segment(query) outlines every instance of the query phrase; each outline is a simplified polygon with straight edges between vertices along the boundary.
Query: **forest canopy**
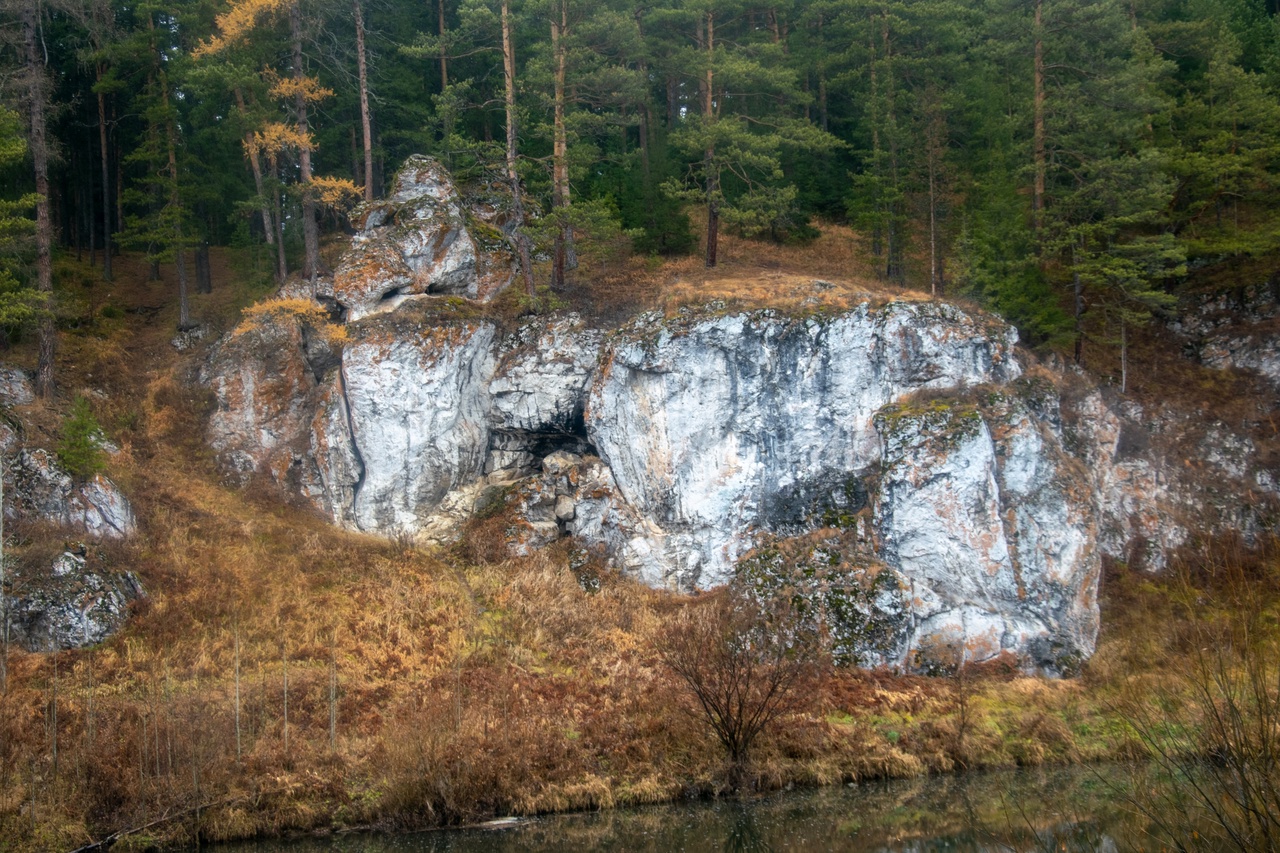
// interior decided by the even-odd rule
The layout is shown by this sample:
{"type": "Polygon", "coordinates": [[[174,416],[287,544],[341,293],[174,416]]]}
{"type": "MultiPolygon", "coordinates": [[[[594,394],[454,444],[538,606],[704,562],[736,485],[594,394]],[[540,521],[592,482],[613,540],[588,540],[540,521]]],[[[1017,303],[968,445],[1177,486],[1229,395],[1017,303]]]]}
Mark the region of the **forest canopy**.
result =
{"type": "MultiPolygon", "coordinates": [[[[94,252],[109,244],[177,265],[185,301],[188,256],[198,285],[208,245],[232,245],[261,252],[276,277],[323,274],[320,242],[347,227],[343,213],[359,199],[379,196],[396,167],[412,152],[439,157],[458,178],[518,179],[529,212],[523,228],[557,287],[573,267],[574,243],[601,226],[624,232],[637,253],[676,254],[703,250],[713,266],[719,229],[762,240],[803,243],[819,221],[848,223],[861,235],[886,281],[977,299],[1018,325],[1028,342],[1078,350],[1085,334],[1115,339],[1168,308],[1189,269],[1265,255],[1280,246],[1280,44],[1272,0],[802,0],[762,4],[733,0],[349,0],[39,0],[5,0],[6,113],[0,114],[5,236],[0,282],[5,295],[39,291],[30,230],[42,145],[47,155],[48,228],[54,241],[94,252]]],[[[39,314],[26,296],[6,296],[5,322],[39,314]]]]}

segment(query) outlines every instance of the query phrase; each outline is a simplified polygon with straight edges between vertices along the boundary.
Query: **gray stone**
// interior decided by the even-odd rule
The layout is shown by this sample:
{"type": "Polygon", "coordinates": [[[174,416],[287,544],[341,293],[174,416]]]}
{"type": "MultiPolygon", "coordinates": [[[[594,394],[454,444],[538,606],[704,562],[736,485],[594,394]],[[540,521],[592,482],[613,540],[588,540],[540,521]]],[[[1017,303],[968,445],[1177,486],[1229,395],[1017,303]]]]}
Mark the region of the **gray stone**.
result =
{"type": "Polygon", "coordinates": [[[518,268],[502,227],[501,204],[495,204],[489,189],[478,198],[463,198],[446,169],[433,158],[416,155],[408,159],[395,178],[389,198],[362,208],[356,218],[362,226],[332,277],[320,280],[316,295],[342,306],[349,321],[394,309],[409,297],[430,293],[455,295],[487,302],[512,281],[518,268]]]}
{"type": "Polygon", "coordinates": [[[133,572],[112,573],[88,569],[85,554],[67,551],[54,560],[47,577],[22,577],[17,584],[17,592],[7,600],[13,642],[31,651],[49,651],[82,647],[100,643],[119,629],[125,621],[129,603],[145,595],[141,585],[133,572]]]}
{"type": "Polygon", "coordinates": [[[76,482],[45,449],[21,450],[8,466],[11,483],[6,490],[6,515],[26,515],[82,531],[95,538],[124,539],[136,531],[136,523],[130,503],[115,485],[101,473],[84,482],[76,482]]]}
{"type": "Polygon", "coordinates": [[[878,308],[863,305],[843,315],[794,319],[771,313],[641,320],[615,337],[591,391],[586,418],[588,432],[628,504],[660,530],[642,547],[632,547],[645,582],[683,589],[725,583],[737,559],[754,546],[758,532],[789,533],[811,528],[815,517],[880,458],[880,441],[871,419],[882,406],[913,392],[1012,380],[1021,372],[1011,349],[1017,337],[1011,327],[970,316],[953,307],[935,303],[894,302],[878,308]]]}
{"type": "Polygon", "coordinates": [[[25,371],[11,366],[0,365],[0,404],[8,407],[29,405],[35,401],[34,392],[32,384],[25,371]]]}

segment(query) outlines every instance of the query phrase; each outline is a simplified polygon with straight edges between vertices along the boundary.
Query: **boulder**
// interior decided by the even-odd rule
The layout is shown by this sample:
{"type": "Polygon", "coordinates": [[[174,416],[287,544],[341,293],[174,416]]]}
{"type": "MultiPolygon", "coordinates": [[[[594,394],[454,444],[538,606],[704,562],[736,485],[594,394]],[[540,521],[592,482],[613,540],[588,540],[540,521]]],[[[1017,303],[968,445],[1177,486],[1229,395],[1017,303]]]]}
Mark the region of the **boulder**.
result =
{"type": "Polygon", "coordinates": [[[94,538],[123,539],[136,532],[136,523],[130,503],[115,485],[103,475],[97,474],[86,481],[78,482],[59,465],[53,455],[42,449],[24,450],[18,452],[9,465],[6,487],[5,513],[9,518],[23,515],[84,532],[94,538]]]}
{"type": "Polygon", "coordinates": [[[144,595],[141,584],[132,572],[112,572],[90,567],[84,551],[66,551],[53,562],[47,574],[39,577],[22,577],[15,585],[15,592],[7,600],[11,640],[30,651],[51,651],[89,646],[102,642],[119,629],[126,620],[128,604],[144,595]]]}
{"type": "Polygon", "coordinates": [[[294,315],[285,314],[243,325],[216,346],[203,374],[215,397],[217,405],[208,422],[206,437],[226,478],[235,485],[245,485],[254,474],[265,473],[281,485],[288,481],[293,489],[301,488],[303,464],[309,462],[313,419],[324,393],[320,387],[324,372],[337,359],[314,328],[294,315]]]}
{"type": "Polygon", "coordinates": [[[9,407],[29,405],[35,401],[34,390],[30,379],[24,370],[6,365],[0,365],[0,404],[9,407]]]}
{"type": "Polygon", "coordinates": [[[433,158],[417,155],[410,157],[396,175],[389,198],[364,207],[357,217],[360,229],[331,279],[323,279],[317,295],[342,307],[349,321],[394,308],[407,297],[429,293],[455,295],[486,302],[513,281],[518,267],[505,232],[501,191],[488,185],[463,198],[446,169],[433,158]]]}

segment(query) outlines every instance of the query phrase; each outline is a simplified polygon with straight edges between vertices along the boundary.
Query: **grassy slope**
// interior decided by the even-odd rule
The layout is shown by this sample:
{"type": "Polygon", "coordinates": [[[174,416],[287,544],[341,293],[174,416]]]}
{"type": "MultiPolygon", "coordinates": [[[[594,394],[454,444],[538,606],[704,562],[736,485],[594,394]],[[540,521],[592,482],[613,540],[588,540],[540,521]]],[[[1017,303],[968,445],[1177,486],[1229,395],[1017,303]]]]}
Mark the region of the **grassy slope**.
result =
{"type": "MultiPolygon", "coordinates": [[[[134,500],[142,529],[134,542],[105,550],[112,565],[137,571],[150,593],[122,633],[101,647],[51,656],[11,653],[9,693],[0,698],[0,850],[69,849],[119,829],[145,827],[124,843],[174,842],[370,824],[405,826],[469,821],[483,816],[644,803],[719,788],[721,756],[653,652],[655,639],[682,602],[605,572],[599,592],[585,593],[568,567],[568,554],[554,548],[531,559],[489,561],[480,543],[441,553],[336,531],[304,508],[286,506],[268,494],[222,487],[200,435],[210,398],[189,380],[202,352],[180,357],[169,345],[175,319],[169,283],[148,283],[143,265],[125,257],[114,285],[92,284],[92,271],[64,264],[61,278],[70,316],[88,317],[108,302],[124,310],[122,318],[85,321],[64,333],[59,366],[62,398],[21,413],[39,442],[51,444],[73,393],[93,388],[96,414],[123,449],[108,470],[134,500]]],[[[996,766],[1089,760],[1129,754],[1137,747],[1119,709],[1151,695],[1189,647],[1167,589],[1117,573],[1108,578],[1101,649],[1082,680],[1050,682],[994,671],[952,680],[894,677],[841,670],[828,674],[809,711],[770,731],[755,755],[761,787],[996,766]]],[[[852,267],[856,249],[848,235],[832,228],[815,252],[726,247],[728,256],[754,257],[708,276],[691,260],[665,266],[602,269],[577,303],[600,317],[721,297],[741,305],[855,302],[870,287],[837,274],[852,267]],[[834,280],[833,288],[814,289],[813,276],[834,280]]],[[[260,295],[215,254],[215,291],[195,298],[195,313],[217,331],[235,324],[239,308],[260,295]]],[[[19,530],[18,556],[35,564],[60,543],[56,532],[29,527],[19,530]]],[[[7,358],[22,364],[33,355],[19,346],[7,358]]]]}

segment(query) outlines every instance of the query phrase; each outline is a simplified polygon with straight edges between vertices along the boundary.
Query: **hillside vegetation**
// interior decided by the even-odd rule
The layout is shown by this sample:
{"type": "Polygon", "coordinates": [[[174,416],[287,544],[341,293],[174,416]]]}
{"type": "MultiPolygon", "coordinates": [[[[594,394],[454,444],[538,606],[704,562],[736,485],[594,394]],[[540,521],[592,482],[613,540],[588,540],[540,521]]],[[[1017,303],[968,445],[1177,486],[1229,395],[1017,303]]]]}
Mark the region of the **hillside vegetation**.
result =
{"type": "MultiPolygon", "coordinates": [[[[714,604],[715,595],[687,598],[657,592],[555,546],[524,560],[505,558],[499,518],[479,519],[455,547],[435,550],[339,531],[305,508],[285,505],[270,491],[238,491],[222,485],[201,436],[210,397],[194,380],[209,341],[181,354],[170,345],[176,318],[164,281],[149,281],[143,259],[124,255],[111,289],[88,285],[93,270],[61,261],[61,397],[21,411],[29,435],[53,439],[78,393],[121,449],[105,463],[136,505],[141,533],[126,545],[95,546],[109,564],[138,572],[148,591],[122,633],[98,647],[49,655],[9,650],[7,688],[0,698],[0,850],[71,849],[122,831],[122,848],[362,826],[409,827],[464,823],[494,815],[608,807],[724,792],[731,778],[721,750],[682,682],[662,663],[662,650],[682,612],[714,604]]],[[[1223,548],[1160,579],[1110,566],[1103,584],[1103,632],[1097,653],[1077,680],[1043,681],[994,664],[933,679],[821,666],[803,701],[766,729],[753,751],[747,785],[759,789],[977,768],[1136,757],[1160,751],[1170,738],[1149,739],[1139,711],[1156,701],[1191,731],[1213,703],[1179,674],[1204,672],[1204,638],[1247,629],[1259,643],[1272,641],[1279,580],[1274,558],[1223,548]]],[[[872,289],[867,281],[837,276],[854,252],[849,231],[826,228],[813,254],[727,245],[728,262],[711,276],[689,263],[599,270],[600,292],[611,306],[666,307],[707,299],[785,306],[793,282],[831,275],[833,305],[872,289]]],[[[214,331],[237,325],[242,308],[265,293],[239,255],[214,251],[214,292],[194,298],[195,314],[214,331]]],[[[19,524],[9,550],[31,572],[59,548],[60,532],[19,524]]],[[[1199,393],[1186,377],[1220,392],[1236,379],[1187,365],[1176,377],[1188,402],[1199,393]]],[[[28,341],[9,351],[19,364],[35,361],[28,341]]]]}

